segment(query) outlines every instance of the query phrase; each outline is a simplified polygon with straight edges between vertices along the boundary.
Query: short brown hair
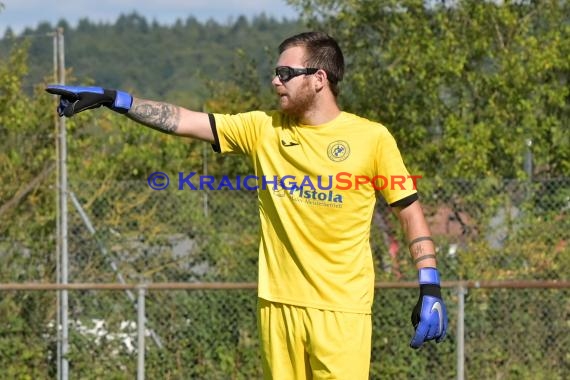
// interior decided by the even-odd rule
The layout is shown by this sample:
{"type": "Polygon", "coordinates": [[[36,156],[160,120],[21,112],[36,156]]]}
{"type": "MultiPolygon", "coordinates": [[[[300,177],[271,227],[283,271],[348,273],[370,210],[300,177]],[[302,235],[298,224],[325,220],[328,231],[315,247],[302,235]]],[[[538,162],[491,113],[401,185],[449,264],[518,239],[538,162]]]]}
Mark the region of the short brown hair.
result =
{"type": "Polygon", "coordinates": [[[339,95],[339,90],[338,83],[343,79],[344,73],[344,57],[341,49],[336,40],[324,32],[313,31],[298,34],[285,39],[279,46],[279,54],[291,47],[300,46],[305,47],[307,54],[305,64],[309,67],[319,68],[324,70],[327,74],[331,89],[335,97],[339,95]]]}

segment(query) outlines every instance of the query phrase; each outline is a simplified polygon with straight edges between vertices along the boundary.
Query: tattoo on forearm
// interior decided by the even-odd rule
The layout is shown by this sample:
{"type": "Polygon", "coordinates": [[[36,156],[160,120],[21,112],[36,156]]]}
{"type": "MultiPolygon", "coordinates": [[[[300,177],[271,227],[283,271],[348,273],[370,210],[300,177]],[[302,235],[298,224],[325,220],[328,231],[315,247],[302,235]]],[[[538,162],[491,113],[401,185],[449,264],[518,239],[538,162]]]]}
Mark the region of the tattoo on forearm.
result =
{"type": "Polygon", "coordinates": [[[435,255],[433,252],[433,248],[431,247],[425,251],[424,244],[417,244],[424,241],[430,241],[434,244],[434,240],[429,236],[422,236],[414,239],[409,243],[409,247],[410,253],[415,264],[421,261],[429,259],[435,259],[435,255]]]}
{"type": "Polygon", "coordinates": [[[411,250],[413,245],[419,242],[424,241],[432,241],[430,242],[434,243],[434,240],[429,236],[423,236],[416,238],[412,240],[409,244],[409,249],[411,250]]]}
{"type": "Polygon", "coordinates": [[[180,120],[180,111],[179,107],[166,103],[150,101],[141,101],[129,111],[128,116],[132,119],[154,129],[171,134],[175,133],[178,127],[180,120]]]}
{"type": "Polygon", "coordinates": [[[424,260],[430,259],[434,259],[437,257],[433,254],[425,254],[427,255],[420,256],[415,258],[414,263],[415,264],[416,264],[424,260]]]}

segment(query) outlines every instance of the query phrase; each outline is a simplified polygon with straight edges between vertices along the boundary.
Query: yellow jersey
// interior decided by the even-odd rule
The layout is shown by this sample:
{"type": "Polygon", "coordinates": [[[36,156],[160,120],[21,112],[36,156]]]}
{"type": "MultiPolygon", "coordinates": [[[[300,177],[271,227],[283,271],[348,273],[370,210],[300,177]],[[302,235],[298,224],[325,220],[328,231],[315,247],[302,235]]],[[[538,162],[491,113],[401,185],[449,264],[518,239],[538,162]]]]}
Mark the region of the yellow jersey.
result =
{"type": "Polygon", "coordinates": [[[328,310],[363,313],[371,313],[374,288],[374,267],[370,244],[370,229],[377,193],[381,194],[387,203],[394,205],[403,200],[416,197],[415,178],[409,175],[394,138],[383,125],[343,111],[332,121],[316,126],[298,124],[295,120],[280,112],[253,111],[234,115],[212,114],[210,118],[215,138],[214,150],[223,153],[238,153],[248,155],[253,162],[255,183],[258,195],[261,232],[259,251],[259,277],[258,296],[269,301],[328,310]]]}

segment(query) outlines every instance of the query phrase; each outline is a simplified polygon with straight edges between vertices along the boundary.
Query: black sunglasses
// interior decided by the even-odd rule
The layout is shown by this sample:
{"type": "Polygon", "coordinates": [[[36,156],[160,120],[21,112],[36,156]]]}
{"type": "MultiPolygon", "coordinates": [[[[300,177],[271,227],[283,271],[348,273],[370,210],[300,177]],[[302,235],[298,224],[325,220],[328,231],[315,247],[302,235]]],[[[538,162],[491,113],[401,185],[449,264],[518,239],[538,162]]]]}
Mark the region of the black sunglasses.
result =
{"type": "Polygon", "coordinates": [[[275,75],[278,76],[281,82],[286,82],[293,78],[297,76],[304,75],[310,75],[315,73],[320,69],[314,68],[294,68],[287,66],[280,66],[275,68],[275,75]]]}

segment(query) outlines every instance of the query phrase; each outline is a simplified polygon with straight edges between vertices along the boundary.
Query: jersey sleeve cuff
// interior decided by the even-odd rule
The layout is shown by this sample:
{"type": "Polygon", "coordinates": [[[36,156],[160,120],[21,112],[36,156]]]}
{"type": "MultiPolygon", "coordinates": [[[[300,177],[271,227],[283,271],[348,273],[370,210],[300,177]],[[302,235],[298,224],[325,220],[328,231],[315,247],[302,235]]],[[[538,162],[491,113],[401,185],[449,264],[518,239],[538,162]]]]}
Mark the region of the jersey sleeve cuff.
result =
{"type": "Polygon", "coordinates": [[[414,193],[404,198],[390,204],[391,208],[392,207],[404,208],[410,205],[419,199],[418,193],[414,193]]]}
{"type": "Polygon", "coordinates": [[[210,127],[211,127],[214,139],[214,143],[211,144],[213,150],[217,153],[221,153],[221,149],[219,141],[219,138],[217,130],[215,118],[213,114],[209,113],[208,115],[210,123],[210,127]]]}

